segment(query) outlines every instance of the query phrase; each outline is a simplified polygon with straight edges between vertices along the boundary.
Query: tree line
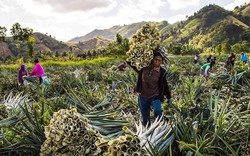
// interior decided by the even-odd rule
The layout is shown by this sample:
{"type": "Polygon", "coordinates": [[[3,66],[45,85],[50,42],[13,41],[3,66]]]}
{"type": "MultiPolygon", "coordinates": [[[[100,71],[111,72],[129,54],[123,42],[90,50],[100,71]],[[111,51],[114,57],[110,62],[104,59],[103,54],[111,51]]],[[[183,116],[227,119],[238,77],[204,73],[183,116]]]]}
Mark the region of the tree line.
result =
{"type": "MultiPolygon", "coordinates": [[[[34,47],[35,39],[36,38],[32,37],[33,31],[33,29],[29,28],[22,28],[20,24],[17,22],[13,24],[11,30],[10,28],[10,32],[14,41],[26,42],[25,43],[27,44],[28,48],[27,52],[29,56],[33,56],[34,52],[34,47]]],[[[0,26],[0,43],[2,42],[6,42],[6,36],[7,28],[3,26],[0,26]]],[[[16,46],[18,50],[20,46],[20,43],[17,43],[16,46]]]]}

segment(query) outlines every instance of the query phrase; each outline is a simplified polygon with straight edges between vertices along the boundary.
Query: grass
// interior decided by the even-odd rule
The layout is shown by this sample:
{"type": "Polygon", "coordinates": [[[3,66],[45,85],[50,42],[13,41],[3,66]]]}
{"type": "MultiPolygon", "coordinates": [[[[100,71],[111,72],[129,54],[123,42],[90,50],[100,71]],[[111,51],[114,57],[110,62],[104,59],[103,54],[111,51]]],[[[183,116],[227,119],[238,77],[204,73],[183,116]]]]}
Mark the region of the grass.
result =
{"type": "Polygon", "coordinates": [[[232,16],[228,16],[227,19],[232,21],[233,23],[234,24],[238,26],[242,26],[242,28],[247,29],[250,27],[244,23],[236,18],[232,16]]]}
{"type": "Polygon", "coordinates": [[[250,6],[247,6],[243,11],[242,9],[242,14],[246,16],[250,16],[250,6]]]}
{"type": "MultiPolygon", "coordinates": [[[[43,67],[58,66],[76,66],[89,65],[93,65],[102,64],[108,62],[114,62],[116,60],[124,60],[125,58],[124,56],[120,56],[116,57],[112,56],[113,57],[107,57],[97,58],[89,60],[73,61],[69,60],[64,62],[60,61],[49,60],[41,62],[41,64],[43,67]]],[[[2,69],[13,69],[18,70],[21,64],[10,64],[6,65],[2,64],[0,67],[2,69]]],[[[33,63],[26,63],[26,64],[30,70],[31,69],[35,66],[34,65],[33,63]]]]}

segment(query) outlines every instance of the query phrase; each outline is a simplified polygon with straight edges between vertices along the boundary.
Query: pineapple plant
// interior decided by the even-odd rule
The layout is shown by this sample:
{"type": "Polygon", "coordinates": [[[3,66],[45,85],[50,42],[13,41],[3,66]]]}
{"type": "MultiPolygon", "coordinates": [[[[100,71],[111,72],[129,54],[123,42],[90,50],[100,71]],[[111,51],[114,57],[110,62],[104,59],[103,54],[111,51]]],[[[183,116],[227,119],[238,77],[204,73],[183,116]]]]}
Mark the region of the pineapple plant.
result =
{"type": "Polygon", "coordinates": [[[3,118],[7,118],[8,116],[7,108],[5,104],[0,104],[0,119],[3,118]]]}

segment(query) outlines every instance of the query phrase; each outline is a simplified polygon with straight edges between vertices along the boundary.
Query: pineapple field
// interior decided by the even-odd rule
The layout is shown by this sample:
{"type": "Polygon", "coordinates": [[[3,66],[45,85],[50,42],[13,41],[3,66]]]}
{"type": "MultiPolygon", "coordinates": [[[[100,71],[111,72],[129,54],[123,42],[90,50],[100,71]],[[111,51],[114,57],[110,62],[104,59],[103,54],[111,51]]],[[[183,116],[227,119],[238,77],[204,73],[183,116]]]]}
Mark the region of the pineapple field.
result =
{"type": "Polygon", "coordinates": [[[92,64],[72,64],[64,65],[48,63],[44,68],[51,81],[51,86],[40,86],[38,80],[22,86],[17,85],[17,75],[18,65],[1,66],[0,75],[0,155],[39,155],[43,156],[54,155],[82,155],[115,156],[119,155],[146,156],[175,156],[184,155],[188,156],[217,155],[246,156],[250,154],[250,68],[249,64],[243,64],[239,61],[236,62],[233,74],[230,74],[223,66],[227,56],[217,56],[216,64],[207,80],[200,75],[200,67],[206,60],[206,56],[201,56],[197,64],[193,64],[193,56],[168,56],[168,62],[162,65],[167,69],[167,78],[173,98],[173,104],[163,103],[163,117],[155,120],[152,113],[152,124],[146,128],[142,126],[140,113],[137,102],[137,95],[134,90],[138,74],[128,67],[123,71],[119,71],[117,67],[121,60],[96,61],[92,64]]]}

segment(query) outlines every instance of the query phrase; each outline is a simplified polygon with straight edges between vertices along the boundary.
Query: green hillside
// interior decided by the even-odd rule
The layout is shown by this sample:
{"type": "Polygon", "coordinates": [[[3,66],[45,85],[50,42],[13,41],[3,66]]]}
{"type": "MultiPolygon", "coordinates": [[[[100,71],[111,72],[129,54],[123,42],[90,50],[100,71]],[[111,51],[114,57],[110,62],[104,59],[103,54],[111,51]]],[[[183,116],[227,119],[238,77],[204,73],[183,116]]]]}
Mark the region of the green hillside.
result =
{"type": "Polygon", "coordinates": [[[162,29],[161,32],[163,36],[163,46],[167,47],[174,45],[182,45],[186,44],[195,48],[205,51],[209,48],[214,48],[228,38],[231,45],[232,44],[246,40],[250,43],[250,37],[245,37],[250,35],[249,29],[250,21],[249,19],[242,15],[238,15],[230,11],[228,11],[216,5],[208,5],[200,10],[192,16],[191,16],[185,21],[179,22],[173,25],[168,26],[162,29]]]}
{"type": "MultiPolygon", "coordinates": [[[[180,21],[170,25],[167,21],[155,22],[145,22],[133,23],[128,25],[118,26],[114,26],[108,29],[100,30],[97,29],[83,36],[72,39],[67,43],[58,41],[50,36],[40,33],[33,33],[36,40],[34,47],[35,52],[52,52],[63,53],[71,51],[78,54],[86,50],[101,49],[105,48],[109,43],[116,39],[116,35],[119,34],[124,38],[131,38],[141,27],[147,23],[155,24],[160,31],[162,42],[162,46],[166,48],[172,47],[176,45],[181,46],[186,45],[203,52],[212,49],[213,49],[224,41],[228,41],[230,45],[244,41],[250,44],[250,15],[249,17],[250,9],[250,3],[244,5],[235,7],[234,11],[229,11],[217,5],[208,5],[196,12],[185,21],[180,21]]],[[[11,37],[7,37],[6,44],[1,44],[1,56],[14,56],[26,53],[28,44],[16,41],[13,41],[11,37]]]]}
{"type": "Polygon", "coordinates": [[[186,20],[171,24],[166,21],[158,22],[145,22],[135,23],[128,25],[111,27],[110,29],[100,30],[95,30],[87,34],[87,35],[70,40],[72,42],[86,41],[96,36],[100,36],[107,39],[113,40],[118,32],[122,37],[130,38],[139,29],[145,24],[148,23],[155,24],[160,31],[162,40],[162,46],[167,47],[175,45],[188,45],[200,50],[205,51],[210,48],[214,48],[228,38],[230,44],[234,44],[245,40],[250,44],[250,34],[249,30],[250,20],[248,15],[250,3],[245,5],[237,7],[233,11],[229,11],[217,5],[209,5],[204,7],[195,13],[186,20]]]}
{"type": "Polygon", "coordinates": [[[242,11],[242,15],[247,16],[249,16],[250,18],[250,5],[249,5],[244,9],[242,11]]]}
{"type": "Polygon", "coordinates": [[[88,40],[96,37],[99,36],[103,38],[105,38],[109,40],[114,40],[116,36],[116,34],[119,34],[124,37],[128,38],[132,37],[132,35],[136,33],[137,30],[141,28],[141,27],[147,23],[152,23],[156,24],[159,29],[161,29],[168,25],[168,23],[167,21],[164,21],[160,22],[143,22],[135,23],[127,25],[119,26],[114,26],[108,29],[100,30],[96,29],[93,31],[89,33],[84,36],[74,38],[68,41],[69,42],[80,42],[88,40]]]}
{"type": "Polygon", "coordinates": [[[83,42],[78,42],[80,43],[76,44],[77,47],[81,49],[88,50],[103,48],[107,46],[107,45],[110,41],[101,37],[97,36],[98,37],[95,37],[91,39],[87,40],[83,42]]]}
{"type": "Polygon", "coordinates": [[[250,17],[250,3],[245,3],[245,4],[240,6],[236,6],[233,11],[235,14],[240,15],[246,16],[250,17]]]}
{"type": "MultiPolygon", "coordinates": [[[[81,54],[84,52],[82,51],[97,49],[103,48],[107,46],[107,45],[110,41],[106,39],[99,37],[92,38],[88,40],[82,42],[74,43],[65,43],[61,41],[58,41],[50,36],[40,33],[37,32],[33,34],[34,39],[35,37],[34,51],[37,52],[45,54],[53,53],[57,53],[60,55],[67,53],[71,51],[76,54],[81,54]],[[75,48],[70,48],[73,47],[75,48]]],[[[27,44],[26,42],[14,41],[11,36],[6,39],[6,43],[1,43],[1,48],[0,53],[2,57],[13,56],[22,55],[26,54],[26,53],[28,49],[27,44]]]]}
{"type": "MultiPolygon", "coordinates": [[[[34,39],[35,37],[34,51],[48,53],[54,52],[59,51],[57,52],[69,51],[69,47],[66,43],[59,41],[58,41],[50,36],[40,33],[37,32],[33,34],[34,39]]],[[[8,37],[6,40],[7,45],[6,43],[7,48],[11,51],[13,55],[24,54],[25,54],[28,48],[26,42],[15,41],[11,38],[13,37],[8,37]]]]}

